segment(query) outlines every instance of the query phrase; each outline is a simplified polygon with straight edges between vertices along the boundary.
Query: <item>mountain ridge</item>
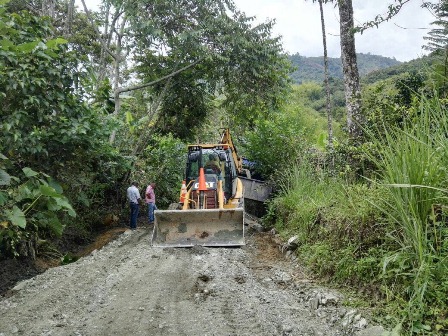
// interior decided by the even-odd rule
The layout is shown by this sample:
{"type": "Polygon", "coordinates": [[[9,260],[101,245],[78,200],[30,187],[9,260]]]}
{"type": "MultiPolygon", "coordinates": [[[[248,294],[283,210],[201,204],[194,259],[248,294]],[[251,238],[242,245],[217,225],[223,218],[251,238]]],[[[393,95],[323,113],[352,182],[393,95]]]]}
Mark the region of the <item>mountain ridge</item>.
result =
{"type": "MultiPolygon", "coordinates": [[[[306,82],[322,82],[324,79],[324,61],[323,56],[311,57],[303,56],[298,53],[292,55],[288,56],[292,64],[296,69],[290,76],[294,83],[299,84],[306,82]]],[[[372,72],[394,66],[402,63],[396,59],[368,53],[357,53],[358,66],[360,78],[372,72]]],[[[329,57],[328,62],[329,76],[334,78],[343,79],[342,66],[341,58],[335,58],[329,57]]]]}

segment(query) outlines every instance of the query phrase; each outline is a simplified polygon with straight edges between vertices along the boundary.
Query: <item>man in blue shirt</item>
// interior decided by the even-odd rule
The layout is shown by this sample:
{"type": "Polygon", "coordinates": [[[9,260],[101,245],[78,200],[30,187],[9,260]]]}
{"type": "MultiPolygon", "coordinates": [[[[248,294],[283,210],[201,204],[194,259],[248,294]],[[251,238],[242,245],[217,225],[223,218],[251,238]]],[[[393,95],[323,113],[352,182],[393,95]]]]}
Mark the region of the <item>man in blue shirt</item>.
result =
{"type": "Polygon", "coordinates": [[[141,197],[139,191],[137,187],[137,182],[133,181],[131,185],[127,190],[127,197],[129,201],[130,205],[131,212],[130,215],[130,229],[135,230],[137,226],[137,220],[139,209],[139,204],[141,200],[141,197]]]}

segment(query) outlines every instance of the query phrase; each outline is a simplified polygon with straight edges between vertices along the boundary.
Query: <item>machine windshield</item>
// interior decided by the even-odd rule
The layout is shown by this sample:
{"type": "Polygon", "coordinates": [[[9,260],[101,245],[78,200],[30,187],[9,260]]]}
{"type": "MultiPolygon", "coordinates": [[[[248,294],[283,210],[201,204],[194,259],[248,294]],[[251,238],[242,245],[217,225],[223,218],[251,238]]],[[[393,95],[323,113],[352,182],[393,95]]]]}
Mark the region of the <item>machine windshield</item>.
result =
{"type": "MultiPolygon", "coordinates": [[[[224,171],[225,165],[225,161],[221,161],[220,158],[219,151],[211,149],[202,149],[202,165],[206,174],[218,174],[224,171]]],[[[187,165],[187,180],[193,180],[197,178],[199,173],[200,161],[200,151],[195,151],[190,153],[187,165]]]]}

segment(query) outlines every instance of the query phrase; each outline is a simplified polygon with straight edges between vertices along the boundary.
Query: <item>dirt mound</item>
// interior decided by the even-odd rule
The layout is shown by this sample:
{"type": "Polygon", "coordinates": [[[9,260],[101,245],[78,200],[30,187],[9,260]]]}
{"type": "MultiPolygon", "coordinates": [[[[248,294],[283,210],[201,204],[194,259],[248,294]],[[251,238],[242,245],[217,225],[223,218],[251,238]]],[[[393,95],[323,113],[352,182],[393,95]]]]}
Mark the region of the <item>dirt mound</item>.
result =
{"type": "MultiPolygon", "coordinates": [[[[0,261],[0,296],[11,296],[10,289],[14,287],[16,283],[30,278],[44,272],[50,268],[60,266],[64,259],[62,254],[58,253],[57,257],[39,257],[34,260],[27,258],[5,259],[0,261]]],[[[68,255],[67,262],[74,261],[81,257],[88,256],[93,250],[98,250],[121,235],[127,229],[123,227],[109,227],[100,231],[94,232],[90,240],[92,242],[85,245],[80,245],[72,243],[64,245],[64,250],[66,250],[68,255]]]]}

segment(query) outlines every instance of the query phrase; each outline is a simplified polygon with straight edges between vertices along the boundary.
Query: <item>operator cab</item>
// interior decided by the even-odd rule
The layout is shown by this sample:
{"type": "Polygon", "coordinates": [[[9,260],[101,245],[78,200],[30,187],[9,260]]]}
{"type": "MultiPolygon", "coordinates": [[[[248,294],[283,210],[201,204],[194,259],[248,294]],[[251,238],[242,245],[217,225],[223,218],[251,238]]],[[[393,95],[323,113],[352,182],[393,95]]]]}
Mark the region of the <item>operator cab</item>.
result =
{"type": "Polygon", "coordinates": [[[233,187],[233,180],[237,177],[235,164],[233,162],[231,151],[223,146],[215,146],[211,148],[206,148],[199,146],[189,146],[188,158],[186,168],[186,182],[188,186],[191,181],[195,181],[192,186],[193,190],[198,190],[198,184],[199,168],[203,166],[205,175],[207,188],[209,190],[216,190],[218,181],[222,179],[223,183],[224,199],[227,200],[231,198],[236,191],[233,187]]]}

